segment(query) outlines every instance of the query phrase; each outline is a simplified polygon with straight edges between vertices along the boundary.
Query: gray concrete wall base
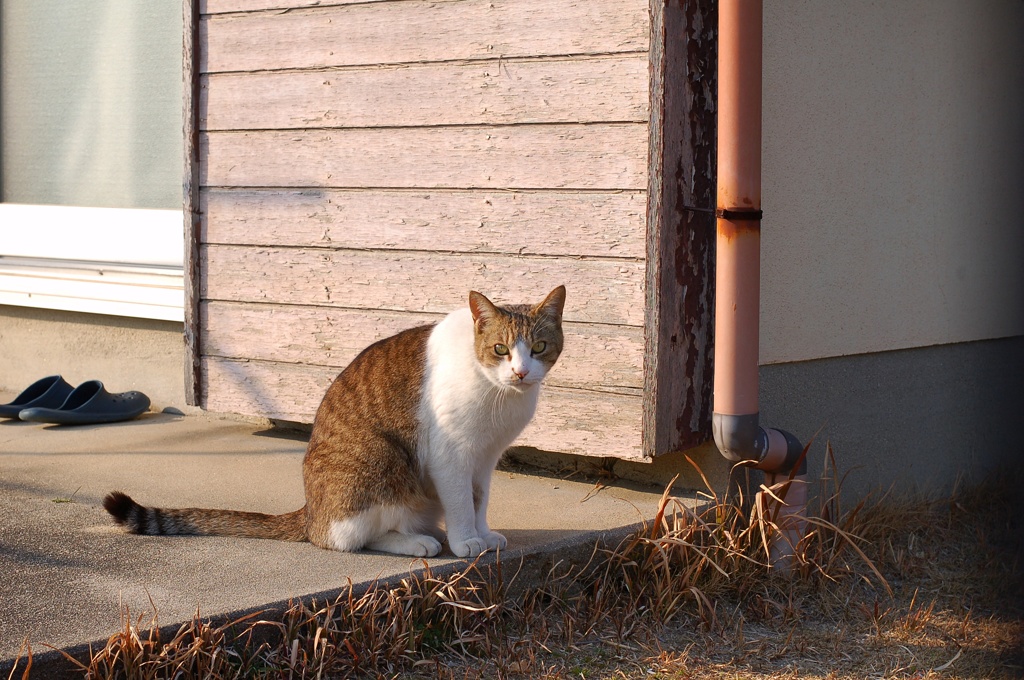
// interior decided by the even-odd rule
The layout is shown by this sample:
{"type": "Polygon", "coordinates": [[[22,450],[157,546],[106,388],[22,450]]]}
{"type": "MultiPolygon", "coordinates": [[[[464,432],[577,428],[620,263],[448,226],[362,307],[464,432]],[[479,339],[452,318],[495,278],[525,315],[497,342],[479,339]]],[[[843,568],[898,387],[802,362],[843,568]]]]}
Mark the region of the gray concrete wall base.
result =
{"type": "Polygon", "coordinates": [[[945,345],[761,367],[761,422],[791,431],[805,444],[813,439],[808,457],[810,479],[820,478],[827,444],[832,446],[840,472],[850,472],[843,490],[855,498],[873,490],[893,490],[899,494],[920,493],[931,495],[949,493],[958,482],[978,481],[1001,467],[1019,463],[1024,452],[1024,439],[1019,435],[1024,421],[1024,337],[945,345]]]}
{"type": "Polygon", "coordinates": [[[112,393],[139,389],[152,399],[154,411],[172,407],[186,413],[190,411],[185,402],[183,328],[182,323],[0,305],[0,390],[16,394],[36,380],[47,375],[60,374],[73,385],[92,379],[99,379],[112,393]]]}

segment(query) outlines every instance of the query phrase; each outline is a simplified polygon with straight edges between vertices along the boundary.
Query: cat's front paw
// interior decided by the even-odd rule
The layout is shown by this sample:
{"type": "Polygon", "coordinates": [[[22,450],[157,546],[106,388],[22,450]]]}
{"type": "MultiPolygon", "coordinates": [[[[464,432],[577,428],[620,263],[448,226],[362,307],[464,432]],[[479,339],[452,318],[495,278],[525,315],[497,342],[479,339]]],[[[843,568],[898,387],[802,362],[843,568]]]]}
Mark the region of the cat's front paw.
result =
{"type": "Polygon", "coordinates": [[[395,554],[419,557],[434,557],[441,551],[441,543],[434,537],[423,534],[407,534],[391,531],[365,545],[366,548],[395,554]]]}
{"type": "Polygon", "coordinates": [[[506,538],[500,533],[491,531],[486,534],[483,538],[486,544],[488,550],[505,549],[507,542],[506,538]]]}
{"type": "Polygon", "coordinates": [[[465,540],[450,541],[450,546],[454,554],[459,557],[476,557],[488,549],[487,543],[482,538],[473,536],[465,540]]]}
{"type": "Polygon", "coordinates": [[[418,535],[414,536],[410,546],[412,555],[419,557],[435,557],[441,550],[441,543],[431,536],[427,535],[418,535]]]}

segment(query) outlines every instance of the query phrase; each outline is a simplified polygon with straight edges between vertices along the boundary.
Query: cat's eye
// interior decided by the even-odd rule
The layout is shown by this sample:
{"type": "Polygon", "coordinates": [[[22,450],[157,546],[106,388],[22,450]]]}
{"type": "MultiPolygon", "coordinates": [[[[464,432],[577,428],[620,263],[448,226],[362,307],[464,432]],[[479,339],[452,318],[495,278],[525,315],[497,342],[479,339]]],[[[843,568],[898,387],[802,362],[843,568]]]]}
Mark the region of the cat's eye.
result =
{"type": "Polygon", "coordinates": [[[494,345],[494,351],[496,355],[501,356],[508,356],[510,352],[507,346],[501,343],[494,345]]]}
{"type": "Polygon", "coordinates": [[[542,341],[538,341],[532,346],[531,350],[532,354],[536,355],[544,352],[546,348],[546,342],[542,341]]]}

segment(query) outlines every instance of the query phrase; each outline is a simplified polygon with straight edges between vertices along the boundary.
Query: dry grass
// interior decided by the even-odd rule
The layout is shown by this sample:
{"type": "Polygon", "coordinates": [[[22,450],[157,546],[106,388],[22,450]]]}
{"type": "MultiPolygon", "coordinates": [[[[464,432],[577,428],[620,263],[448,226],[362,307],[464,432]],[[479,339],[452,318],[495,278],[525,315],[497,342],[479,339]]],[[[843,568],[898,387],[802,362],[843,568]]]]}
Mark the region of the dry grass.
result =
{"type": "MultiPolygon", "coordinates": [[[[1004,477],[1002,482],[959,493],[945,502],[882,500],[842,509],[838,480],[825,478],[809,534],[797,548],[791,574],[783,577],[767,566],[766,546],[772,535],[771,512],[759,513],[738,492],[725,499],[710,493],[707,506],[695,513],[666,492],[659,513],[645,529],[612,549],[596,549],[586,565],[555,564],[541,584],[521,588],[497,566],[474,564],[453,576],[439,577],[427,568],[394,586],[355,590],[331,602],[295,602],[283,615],[212,625],[198,615],[169,639],[162,639],[157,624],[124,616],[123,627],[87,660],[75,662],[84,678],[327,678],[350,677],[494,678],[1024,678],[1024,589],[1021,584],[1021,509],[1014,493],[1021,480],[1004,477]]],[[[31,651],[9,677],[31,678],[31,651]]]]}

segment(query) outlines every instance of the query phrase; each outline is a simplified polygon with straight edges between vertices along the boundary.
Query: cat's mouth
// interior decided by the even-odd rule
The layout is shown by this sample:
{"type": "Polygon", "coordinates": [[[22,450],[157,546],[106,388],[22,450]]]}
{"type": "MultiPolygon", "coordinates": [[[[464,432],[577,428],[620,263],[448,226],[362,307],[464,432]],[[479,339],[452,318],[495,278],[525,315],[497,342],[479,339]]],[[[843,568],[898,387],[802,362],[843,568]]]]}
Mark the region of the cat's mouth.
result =
{"type": "Polygon", "coordinates": [[[516,379],[514,378],[503,381],[503,385],[509,389],[518,392],[524,392],[536,386],[541,381],[530,379],[516,379]]]}

